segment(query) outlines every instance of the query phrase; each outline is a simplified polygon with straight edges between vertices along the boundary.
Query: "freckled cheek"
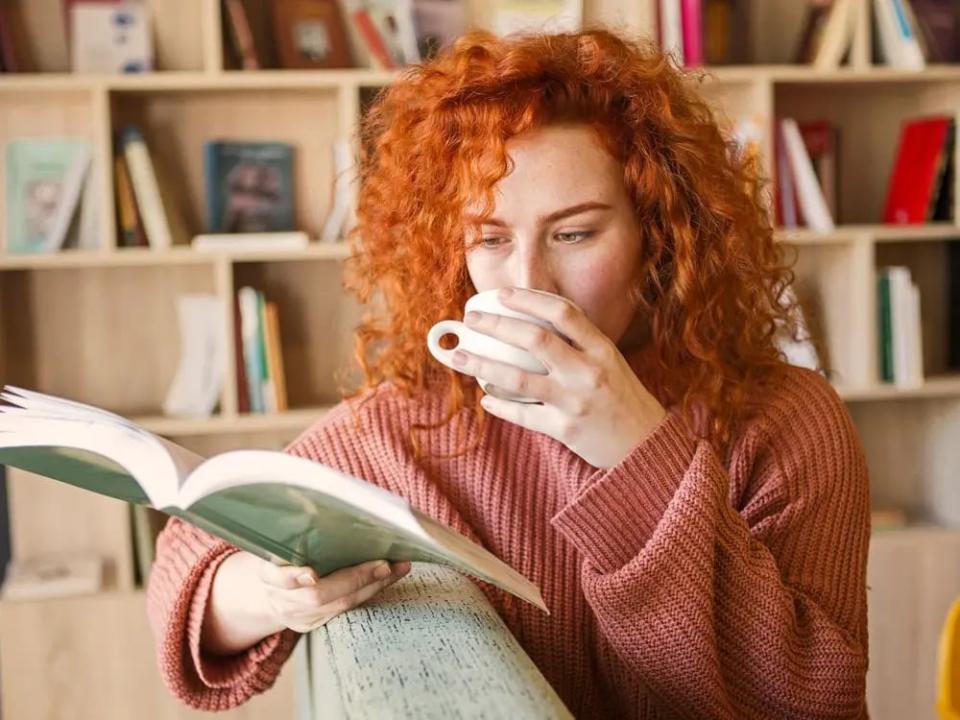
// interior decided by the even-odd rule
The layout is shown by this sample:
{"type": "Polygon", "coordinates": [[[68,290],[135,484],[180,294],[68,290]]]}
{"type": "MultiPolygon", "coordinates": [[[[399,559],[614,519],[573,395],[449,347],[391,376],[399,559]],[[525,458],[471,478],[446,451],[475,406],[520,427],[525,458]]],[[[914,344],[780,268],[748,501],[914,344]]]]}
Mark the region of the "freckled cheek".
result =
{"type": "Polygon", "coordinates": [[[629,290],[632,277],[624,273],[623,268],[605,263],[592,262],[581,265],[578,272],[567,278],[563,285],[564,294],[579,305],[598,328],[609,336],[619,335],[633,316],[633,309],[629,297],[629,290]]]}

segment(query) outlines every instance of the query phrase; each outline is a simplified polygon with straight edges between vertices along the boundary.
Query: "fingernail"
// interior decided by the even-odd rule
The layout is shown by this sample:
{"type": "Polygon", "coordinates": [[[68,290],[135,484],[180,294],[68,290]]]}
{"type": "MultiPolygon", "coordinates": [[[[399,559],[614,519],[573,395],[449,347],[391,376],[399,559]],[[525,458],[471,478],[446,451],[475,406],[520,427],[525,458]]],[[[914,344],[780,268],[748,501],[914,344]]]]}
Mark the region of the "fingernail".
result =
{"type": "Polygon", "coordinates": [[[401,577],[411,570],[411,564],[408,560],[403,562],[395,563],[393,569],[395,575],[401,577]]]}
{"type": "Polygon", "coordinates": [[[514,292],[512,288],[507,287],[499,289],[498,296],[501,299],[505,299],[510,297],[514,292]]]}
{"type": "Polygon", "coordinates": [[[306,572],[301,574],[297,577],[298,583],[303,586],[312,586],[317,584],[316,580],[312,573],[306,572]]]}
{"type": "Polygon", "coordinates": [[[390,566],[386,563],[382,563],[384,564],[378,566],[375,571],[375,577],[382,579],[388,577],[391,573],[390,566]]]}
{"type": "Polygon", "coordinates": [[[461,366],[465,364],[467,360],[467,356],[464,352],[457,350],[453,355],[452,360],[455,365],[461,366]]]}
{"type": "Polygon", "coordinates": [[[466,324],[471,325],[478,323],[481,318],[480,312],[471,311],[466,314],[464,319],[466,324]]]}

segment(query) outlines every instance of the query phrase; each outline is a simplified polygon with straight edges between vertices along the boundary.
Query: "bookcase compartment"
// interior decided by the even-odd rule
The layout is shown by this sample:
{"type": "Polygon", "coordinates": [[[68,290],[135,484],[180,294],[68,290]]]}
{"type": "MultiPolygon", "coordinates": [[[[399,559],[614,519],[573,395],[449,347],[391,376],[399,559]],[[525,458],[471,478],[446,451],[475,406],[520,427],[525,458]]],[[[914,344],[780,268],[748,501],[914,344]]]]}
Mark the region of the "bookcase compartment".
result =
{"type": "Polygon", "coordinates": [[[209,263],[199,256],[195,263],[160,266],[57,268],[0,272],[0,330],[0,366],[5,370],[3,381],[103,406],[126,416],[158,415],[179,360],[177,296],[187,292],[215,293],[214,273],[209,263]]]}
{"type": "MultiPolygon", "coordinates": [[[[841,224],[882,222],[884,207],[896,157],[902,122],[915,118],[941,114],[956,116],[960,98],[960,85],[928,79],[911,81],[888,76],[883,79],[867,83],[830,82],[826,83],[780,82],[775,86],[774,106],[777,118],[790,117],[802,121],[828,120],[839,128],[838,188],[840,213],[836,221],[841,224]]],[[[953,218],[957,217],[954,205],[953,218]]]]}
{"type": "Polygon", "coordinates": [[[950,342],[956,342],[960,328],[951,326],[957,322],[957,309],[951,309],[951,283],[960,283],[960,277],[951,278],[951,245],[956,253],[960,241],[880,242],[876,248],[876,266],[878,270],[884,266],[899,265],[908,267],[913,281],[919,289],[921,321],[923,368],[925,377],[960,374],[960,367],[951,367],[950,342]]]}
{"type": "Polygon", "coordinates": [[[867,341],[869,330],[862,321],[872,288],[868,262],[871,249],[867,242],[860,240],[845,242],[840,241],[797,246],[794,289],[821,360],[821,365],[825,368],[832,383],[842,389],[862,387],[872,382],[874,369],[872,359],[861,351],[867,341]]]}
{"type": "Polygon", "coordinates": [[[137,125],[144,135],[164,190],[175,196],[176,206],[190,235],[205,231],[204,143],[213,140],[252,142],[284,142],[293,146],[293,197],[297,229],[319,236],[332,201],[334,143],[342,138],[337,90],[329,88],[305,89],[262,89],[142,92],[116,92],[111,99],[113,126],[116,131],[129,124],[137,125]]]}
{"type": "MultiPolygon", "coordinates": [[[[343,377],[345,386],[350,389],[356,384],[357,374],[347,372],[353,353],[352,333],[360,318],[360,307],[342,290],[342,267],[340,263],[326,260],[303,260],[270,262],[236,262],[233,267],[235,291],[246,285],[264,292],[267,300],[278,304],[280,335],[290,410],[317,408],[334,404],[341,398],[337,377],[343,377]]],[[[304,417],[303,427],[310,421],[304,417]]]]}
{"type": "MultiPolygon", "coordinates": [[[[155,64],[157,70],[204,70],[205,45],[213,40],[206,21],[208,3],[214,0],[145,0],[150,11],[153,33],[155,64]]],[[[14,18],[18,27],[13,28],[17,44],[18,55],[22,55],[26,67],[34,71],[47,72],[70,72],[68,21],[69,16],[63,0],[13,0],[14,18]]]]}

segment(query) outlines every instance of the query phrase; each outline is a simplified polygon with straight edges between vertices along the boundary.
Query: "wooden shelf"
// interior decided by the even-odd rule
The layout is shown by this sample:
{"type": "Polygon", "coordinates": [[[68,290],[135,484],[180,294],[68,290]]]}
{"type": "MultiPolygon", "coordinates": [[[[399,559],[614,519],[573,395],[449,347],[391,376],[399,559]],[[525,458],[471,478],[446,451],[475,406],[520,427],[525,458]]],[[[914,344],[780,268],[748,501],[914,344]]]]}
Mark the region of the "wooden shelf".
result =
{"type": "Polygon", "coordinates": [[[0,269],[28,269],[89,267],[93,268],[112,267],[182,265],[213,263],[219,260],[234,261],[257,261],[261,262],[307,260],[342,260],[349,257],[349,245],[343,242],[325,244],[315,243],[304,249],[272,251],[268,250],[198,251],[188,247],[175,247],[168,250],[154,250],[147,248],[133,248],[97,251],[64,251],[47,255],[24,255],[0,254],[0,269]]]}
{"type": "Polygon", "coordinates": [[[798,245],[833,244],[870,240],[878,242],[900,242],[960,239],[960,225],[949,222],[939,222],[920,225],[857,224],[844,224],[836,226],[835,230],[828,232],[813,231],[806,228],[778,228],[775,232],[776,240],[798,245]]]}
{"type": "Polygon", "coordinates": [[[881,383],[864,388],[837,389],[839,395],[847,402],[858,402],[892,400],[928,398],[939,398],[960,397],[960,374],[955,375],[928,377],[921,386],[913,388],[900,388],[888,383],[881,383]]]}
{"type": "Polygon", "coordinates": [[[321,418],[329,411],[331,406],[320,406],[316,407],[291,410],[281,413],[247,414],[232,416],[215,416],[208,418],[180,418],[157,416],[133,418],[132,421],[155,434],[169,437],[266,432],[273,431],[305,429],[312,423],[321,418]]]}

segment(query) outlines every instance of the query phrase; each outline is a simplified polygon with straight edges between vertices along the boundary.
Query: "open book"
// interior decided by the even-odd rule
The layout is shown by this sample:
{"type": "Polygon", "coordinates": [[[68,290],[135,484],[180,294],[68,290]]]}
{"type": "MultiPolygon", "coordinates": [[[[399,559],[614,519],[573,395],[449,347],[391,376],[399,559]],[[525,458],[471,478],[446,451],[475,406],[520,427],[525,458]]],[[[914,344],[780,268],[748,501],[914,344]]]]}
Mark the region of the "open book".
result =
{"type": "Polygon", "coordinates": [[[490,583],[548,611],[537,587],[495,556],[463,536],[410,507],[407,501],[381,488],[321,464],[281,452],[261,450],[234,450],[207,459],[152,433],[119,415],[88,405],[7,385],[0,397],[7,405],[0,405],[0,462],[132,503],[148,505],[182,519],[260,557],[280,564],[309,565],[321,574],[374,559],[422,561],[445,564],[490,583]]]}

